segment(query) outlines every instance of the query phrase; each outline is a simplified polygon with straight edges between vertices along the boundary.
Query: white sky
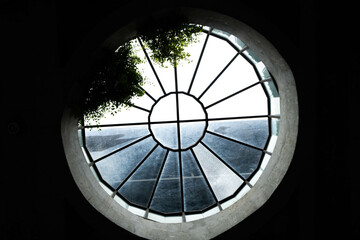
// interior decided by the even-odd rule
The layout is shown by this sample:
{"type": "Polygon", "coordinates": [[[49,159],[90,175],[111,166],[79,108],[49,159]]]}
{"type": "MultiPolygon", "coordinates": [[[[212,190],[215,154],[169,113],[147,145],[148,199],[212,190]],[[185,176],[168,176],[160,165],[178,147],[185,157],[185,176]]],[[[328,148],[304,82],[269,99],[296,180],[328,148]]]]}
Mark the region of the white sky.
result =
{"type": "MultiPolygon", "coordinates": [[[[200,65],[190,93],[198,98],[203,92],[237,53],[227,42],[212,36],[210,36],[200,65]]],[[[259,81],[252,66],[244,59],[239,55],[200,100],[206,106],[259,81]]],[[[231,117],[267,114],[267,105],[266,96],[259,84],[257,86],[243,92],[227,100],[207,109],[210,118],[223,117],[231,117]]],[[[194,44],[185,50],[191,54],[190,63],[184,62],[177,67],[178,87],[179,91],[187,92],[206,37],[206,33],[202,33],[199,38],[199,42],[194,44]]],[[[153,98],[157,99],[164,95],[144,54],[137,41],[133,41],[137,55],[146,61],[138,66],[140,70],[146,78],[146,82],[143,87],[153,98]]],[[[148,121],[149,112],[133,108],[123,110],[114,116],[107,114],[105,118],[100,121],[100,124],[108,124],[146,122],[148,121]]],[[[168,93],[175,91],[175,76],[173,67],[163,68],[153,63],[155,69],[167,94],[168,93]]],[[[148,96],[144,95],[143,97],[133,99],[134,104],[146,109],[150,110],[154,102],[148,96]]],[[[164,119],[167,120],[172,108],[176,113],[176,103],[170,101],[161,101],[165,104],[164,119]]],[[[200,115],[193,112],[198,110],[197,104],[188,104],[188,111],[187,119],[192,113],[196,119],[200,115]]],[[[161,113],[157,113],[157,118],[161,119],[161,113]]],[[[88,121],[87,125],[95,124],[88,121]]]]}

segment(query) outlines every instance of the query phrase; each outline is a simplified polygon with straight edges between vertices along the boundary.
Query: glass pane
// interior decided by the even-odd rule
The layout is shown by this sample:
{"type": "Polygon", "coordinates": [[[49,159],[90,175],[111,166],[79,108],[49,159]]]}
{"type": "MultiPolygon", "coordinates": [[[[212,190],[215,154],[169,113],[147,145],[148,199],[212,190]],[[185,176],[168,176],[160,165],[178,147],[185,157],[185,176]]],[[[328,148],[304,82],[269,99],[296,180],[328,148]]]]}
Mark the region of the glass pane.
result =
{"type": "Polygon", "coordinates": [[[178,138],[177,123],[169,123],[165,124],[152,124],[151,126],[151,130],[153,134],[153,135],[158,142],[165,147],[172,149],[178,149],[178,138]]]}
{"type": "Polygon", "coordinates": [[[153,61],[150,56],[152,55],[152,51],[148,48],[146,48],[146,50],[151,60],[153,66],[157,75],[158,75],[160,81],[166,93],[174,92],[175,90],[175,73],[174,68],[169,62],[165,62],[163,67],[159,64],[153,61]]]}
{"type": "Polygon", "coordinates": [[[198,38],[199,40],[198,42],[193,44],[189,46],[184,49],[185,52],[190,53],[189,62],[185,62],[181,63],[177,66],[177,70],[178,88],[179,91],[187,92],[189,88],[192,78],[202,50],[207,34],[203,33],[201,33],[198,38]]]}
{"type": "Polygon", "coordinates": [[[205,122],[190,122],[188,123],[180,123],[181,149],[185,149],[197,143],[199,140],[203,135],[205,130],[206,124],[205,122]]]}
{"type": "Polygon", "coordinates": [[[254,50],[248,49],[243,52],[243,53],[246,57],[248,59],[253,63],[256,64],[261,61],[258,57],[253,51],[254,50]]]}
{"type": "Polygon", "coordinates": [[[165,165],[158,184],[155,191],[150,207],[150,209],[160,212],[165,213],[176,213],[182,211],[181,200],[181,187],[180,180],[179,157],[179,152],[169,152],[165,165]]]}
{"type": "Polygon", "coordinates": [[[223,160],[234,169],[236,170],[236,172],[246,179],[251,175],[258,165],[262,154],[262,151],[252,148],[243,145],[211,134],[206,134],[202,141],[214,152],[223,160]]]}
{"type": "Polygon", "coordinates": [[[246,45],[239,39],[233,35],[229,33],[216,29],[215,28],[212,32],[213,34],[221,36],[226,38],[232,42],[238,49],[238,50],[242,50],[246,45]]]}
{"type": "Polygon", "coordinates": [[[218,201],[220,201],[234,194],[236,190],[240,187],[243,182],[239,177],[218,159],[201,144],[196,145],[193,149],[208,180],[216,196],[218,201]]]}
{"type": "Polygon", "coordinates": [[[188,95],[182,94],[178,94],[179,104],[179,116],[180,120],[185,120],[200,119],[204,119],[206,118],[203,106],[194,98],[188,95]]]}
{"type": "Polygon", "coordinates": [[[280,98],[278,97],[276,98],[272,98],[270,99],[271,105],[270,107],[271,111],[271,115],[280,115],[280,98]]]}
{"type": "Polygon", "coordinates": [[[242,119],[238,120],[218,121],[209,121],[208,130],[216,133],[245,143],[259,148],[264,148],[269,135],[268,118],[261,118],[257,119],[242,119]]]}
{"type": "Polygon", "coordinates": [[[244,116],[248,116],[267,115],[268,113],[267,102],[267,98],[260,84],[253,87],[242,92],[211,107],[207,108],[208,117],[211,118],[234,117],[244,116]]]}
{"type": "Polygon", "coordinates": [[[96,167],[97,167],[103,179],[110,185],[115,189],[121,184],[121,183],[131,172],[138,164],[150,151],[155,145],[154,140],[150,137],[133,145],[104,159],[96,163],[96,167]]]}
{"type": "Polygon", "coordinates": [[[263,62],[259,61],[261,62],[259,62],[256,64],[256,68],[257,68],[262,80],[266,79],[269,79],[271,77],[270,74],[265,66],[263,62]]]}
{"type": "Polygon", "coordinates": [[[145,84],[142,86],[144,90],[146,90],[153,98],[157,99],[163,95],[161,88],[149,63],[147,60],[146,56],[137,40],[133,45],[136,55],[140,57],[143,61],[143,62],[137,65],[138,68],[142,74],[143,77],[145,77],[145,84]]]}
{"type": "Polygon", "coordinates": [[[271,129],[272,135],[276,135],[277,136],[279,131],[280,119],[272,118],[271,121],[271,129]]]}
{"type": "Polygon", "coordinates": [[[150,134],[149,130],[147,125],[142,125],[138,126],[133,126],[111,127],[105,127],[100,130],[96,128],[91,129],[85,128],[86,146],[93,160],[95,160],[108,154],[140,138],[150,134]]]}
{"type": "Polygon", "coordinates": [[[220,77],[216,81],[201,99],[204,105],[209,105],[236,92],[241,90],[259,81],[255,71],[252,65],[241,56],[238,56],[220,77]]]}
{"type": "Polygon", "coordinates": [[[176,121],[177,119],[177,114],[176,105],[177,107],[176,100],[176,94],[170,94],[160,99],[154,106],[150,116],[150,121],[152,122],[165,121],[176,121]]]}
{"type": "Polygon", "coordinates": [[[195,79],[190,93],[198,97],[208,86],[224,68],[230,61],[234,57],[237,52],[235,49],[230,46],[227,42],[220,39],[216,37],[210,36],[208,40],[207,45],[204,52],[203,57],[199,66],[197,74],[195,79]]]}
{"type": "Polygon", "coordinates": [[[184,208],[186,212],[202,210],[216,203],[216,202],[212,195],[211,191],[208,186],[191,152],[187,151],[182,153],[182,166],[183,176],[184,208]]]}
{"type": "Polygon", "coordinates": [[[134,123],[145,123],[149,120],[148,119],[149,112],[138,109],[134,107],[120,107],[118,112],[117,113],[113,115],[109,112],[105,113],[104,117],[100,119],[99,123],[92,121],[86,121],[85,124],[87,126],[101,124],[99,125],[108,124],[113,124],[134,123]]]}
{"type": "Polygon", "coordinates": [[[136,204],[146,208],[151,196],[153,190],[163,161],[165,156],[166,150],[159,146],[158,146],[150,156],[145,161],[139,168],[126,182],[119,190],[118,192],[129,201],[136,204]]]}
{"type": "Polygon", "coordinates": [[[143,96],[139,97],[133,97],[131,101],[133,104],[139,107],[141,107],[150,111],[152,107],[155,102],[148,96],[145,93],[143,96]]]}

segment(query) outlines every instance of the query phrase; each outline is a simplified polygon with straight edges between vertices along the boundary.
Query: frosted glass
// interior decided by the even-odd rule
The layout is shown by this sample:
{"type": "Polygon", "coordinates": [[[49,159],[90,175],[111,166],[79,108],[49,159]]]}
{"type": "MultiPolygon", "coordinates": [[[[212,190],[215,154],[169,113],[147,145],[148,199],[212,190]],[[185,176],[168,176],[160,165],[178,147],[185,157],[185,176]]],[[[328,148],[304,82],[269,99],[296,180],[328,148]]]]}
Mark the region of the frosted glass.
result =
{"type": "Polygon", "coordinates": [[[215,29],[211,32],[213,33],[220,36],[224,37],[229,40],[236,46],[238,50],[242,50],[246,45],[239,39],[233,35],[229,33],[216,29],[215,29]]]}
{"type": "Polygon", "coordinates": [[[235,192],[240,186],[243,182],[241,179],[217,158],[202,145],[198,144],[197,146],[193,148],[195,153],[206,176],[209,181],[212,188],[216,196],[218,201],[220,201],[230,196],[235,193],[235,192]]]}
{"type": "Polygon", "coordinates": [[[242,142],[259,148],[264,148],[269,134],[268,122],[268,118],[257,118],[255,119],[241,119],[237,120],[217,121],[209,121],[208,130],[216,133],[242,142]]]}
{"type": "Polygon", "coordinates": [[[272,135],[278,135],[280,123],[280,119],[272,118],[271,121],[271,129],[272,135]]]}
{"type": "Polygon", "coordinates": [[[103,127],[100,131],[96,128],[92,129],[85,128],[85,138],[86,146],[93,160],[97,159],[135,141],[140,138],[150,134],[149,130],[147,125],[141,125],[139,126],[132,126],[110,127],[103,127]]]}
{"type": "Polygon", "coordinates": [[[100,161],[96,163],[96,167],[97,167],[103,179],[110,185],[115,189],[121,184],[121,183],[130,173],[138,164],[150,151],[155,145],[155,141],[150,137],[135,144],[100,161]]]}

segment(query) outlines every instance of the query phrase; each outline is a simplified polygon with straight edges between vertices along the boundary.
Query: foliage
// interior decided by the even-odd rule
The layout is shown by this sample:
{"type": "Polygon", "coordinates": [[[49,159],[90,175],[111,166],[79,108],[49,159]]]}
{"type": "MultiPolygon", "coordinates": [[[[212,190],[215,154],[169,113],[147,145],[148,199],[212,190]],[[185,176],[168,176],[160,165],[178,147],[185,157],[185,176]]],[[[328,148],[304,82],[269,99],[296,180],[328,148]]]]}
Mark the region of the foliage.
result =
{"type": "Polygon", "coordinates": [[[163,21],[154,25],[157,27],[145,27],[140,30],[140,37],[151,51],[151,57],[153,61],[159,64],[163,67],[165,62],[169,62],[176,67],[178,63],[182,60],[189,61],[190,54],[184,51],[186,47],[193,43],[197,42],[197,38],[201,31],[202,31],[202,27],[195,25],[191,25],[184,21],[163,21]]]}
{"type": "Polygon", "coordinates": [[[117,113],[121,106],[132,106],[131,98],[135,96],[142,96],[144,93],[141,87],[143,85],[144,79],[137,67],[141,60],[133,51],[132,44],[128,42],[120,46],[117,51],[104,50],[104,56],[101,61],[94,69],[91,75],[90,85],[85,95],[82,108],[83,109],[82,113],[86,121],[92,120],[98,124],[100,119],[104,117],[105,113],[110,113],[113,115],[117,113]]]}
{"type": "MultiPolygon", "coordinates": [[[[135,54],[131,41],[123,44],[116,52],[104,49],[104,56],[99,63],[95,66],[90,74],[90,84],[87,88],[82,102],[78,112],[78,118],[87,121],[92,121],[99,125],[100,119],[104,117],[106,113],[115,114],[120,111],[120,107],[128,107],[132,106],[131,99],[136,96],[142,96],[144,92],[141,87],[144,83],[145,79],[136,66],[143,61],[135,54]]],[[[160,21],[150,21],[152,25],[143,24],[143,28],[139,29],[139,37],[151,51],[150,56],[154,62],[159,63],[163,68],[165,62],[170,62],[171,65],[176,66],[182,60],[187,60],[190,55],[183,50],[192,43],[196,42],[198,34],[202,31],[202,27],[188,24],[186,20],[175,17],[173,21],[164,21],[164,18],[160,21]]]]}

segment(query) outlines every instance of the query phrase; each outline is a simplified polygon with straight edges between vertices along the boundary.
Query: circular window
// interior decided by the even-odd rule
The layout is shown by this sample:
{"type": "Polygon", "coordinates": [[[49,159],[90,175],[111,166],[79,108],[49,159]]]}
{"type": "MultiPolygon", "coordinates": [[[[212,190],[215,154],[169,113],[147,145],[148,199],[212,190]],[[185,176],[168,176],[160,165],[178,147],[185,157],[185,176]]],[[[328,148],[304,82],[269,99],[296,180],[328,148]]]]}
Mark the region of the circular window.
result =
{"type": "MultiPolygon", "coordinates": [[[[198,234],[208,237],[219,234],[243,219],[263,204],[275,189],[284,174],[291,159],[297,133],[290,129],[297,125],[296,95],[289,95],[293,90],[282,94],[282,89],[294,87],[292,75],[286,65],[280,65],[287,70],[282,72],[276,65],[281,57],[275,53],[268,57],[264,52],[275,50],[266,44],[262,48],[250,41],[251,37],[258,37],[264,44],[265,40],[252,30],[238,33],[205,26],[196,43],[186,49],[190,54],[190,62],[162,68],[149,58],[150,51],[138,37],[130,41],[138,56],[144,60],[137,65],[147,79],[142,87],[145,95],[132,99],[133,105],[128,108],[123,108],[115,115],[107,115],[97,123],[89,121],[78,127],[76,139],[80,142],[81,156],[75,150],[68,154],[70,168],[80,183],[80,188],[98,210],[121,226],[131,230],[138,235],[153,238],[162,237],[147,234],[155,229],[161,229],[182,237],[193,236],[186,224],[192,222],[201,222],[211,227],[215,222],[220,225],[214,229],[207,227],[201,229],[198,234]],[[227,219],[230,215],[236,215],[231,223],[227,219]],[[291,97],[294,102],[282,100],[291,97]],[[124,223],[124,217],[128,218],[130,223],[124,223]],[[283,124],[283,118],[289,120],[283,124]],[[81,174],[87,175],[80,179],[81,174]],[[106,202],[106,208],[101,204],[106,202]]],[[[74,129],[64,127],[63,134],[65,149],[71,146],[66,139],[74,129]]],[[[63,126],[70,126],[64,116],[63,126]]],[[[193,16],[194,22],[204,23],[200,20],[193,16]]],[[[239,23],[233,27],[247,27],[239,23]]]]}

